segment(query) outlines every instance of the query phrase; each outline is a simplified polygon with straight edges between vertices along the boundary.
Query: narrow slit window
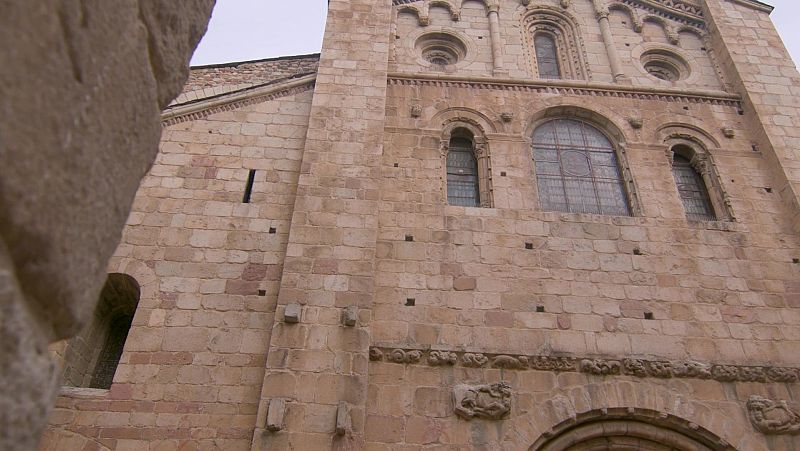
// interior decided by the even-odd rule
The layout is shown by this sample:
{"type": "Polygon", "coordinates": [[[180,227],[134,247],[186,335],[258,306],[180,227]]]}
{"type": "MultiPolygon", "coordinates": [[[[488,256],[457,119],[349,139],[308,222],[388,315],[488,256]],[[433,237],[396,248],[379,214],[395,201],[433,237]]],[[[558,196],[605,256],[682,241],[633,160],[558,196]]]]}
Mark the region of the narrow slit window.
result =
{"type": "Polygon", "coordinates": [[[561,75],[558,60],[558,52],[555,40],[551,35],[543,33],[537,33],[534,37],[534,44],[538,70],[540,78],[547,79],[560,79],[561,75]]]}
{"type": "Polygon", "coordinates": [[[580,121],[568,119],[557,119],[546,123],[537,128],[533,137],[533,156],[536,172],[541,208],[548,211],[555,211],[623,216],[631,216],[631,211],[614,147],[606,136],[589,124],[580,121]]]}
{"type": "Polygon", "coordinates": [[[692,165],[690,160],[678,153],[674,153],[672,170],[676,185],[684,207],[687,219],[699,221],[712,221],[716,220],[716,216],[712,207],[708,191],[701,176],[692,165]]]}
{"type": "Polygon", "coordinates": [[[249,172],[242,203],[250,203],[254,184],[255,178],[256,170],[250,170],[249,172]]]}
{"type": "Polygon", "coordinates": [[[455,137],[450,140],[449,150],[447,156],[447,186],[448,204],[453,205],[475,207],[480,206],[478,164],[474,152],[472,140],[465,138],[455,137]]]}

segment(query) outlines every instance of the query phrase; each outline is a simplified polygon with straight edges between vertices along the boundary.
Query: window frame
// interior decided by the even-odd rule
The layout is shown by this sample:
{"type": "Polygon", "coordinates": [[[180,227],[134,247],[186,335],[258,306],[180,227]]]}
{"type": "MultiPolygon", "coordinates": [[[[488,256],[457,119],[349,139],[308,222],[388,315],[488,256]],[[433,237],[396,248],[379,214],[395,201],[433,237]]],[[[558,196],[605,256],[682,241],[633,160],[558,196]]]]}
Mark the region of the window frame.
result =
{"type": "Polygon", "coordinates": [[[562,214],[576,214],[615,217],[642,217],[641,205],[638,198],[636,186],[627,158],[627,148],[625,139],[617,129],[619,137],[612,135],[606,126],[600,125],[594,116],[598,116],[603,123],[612,124],[609,120],[592,111],[574,107],[560,107],[554,110],[541,113],[540,120],[533,122],[528,129],[527,137],[529,156],[532,166],[532,171],[539,210],[562,214]],[[607,140],[616,159],[616,167],[618,171],[618,182],[622,190],[623,198],[627,206],[627,213],[623,215],[600,213],[586,213],[578,211],[547,210],[543,207],[542,196],[539,183],[539,174],[534,156],[535,136],[537,131],[545,124],[560,120],[571,120],[594,129],[607,140]]]}
{"type": "Polygon", "coordinates": [[[712,156],[704,146],[690,137],[683,137],[672,136],[666,140],[666,153],[676,193],[684,210],[684,217],[687,221],[698,222],[735,221],[735,217],[732,210],[730,200],[722,187],[721,178],[717,171],[712,156]],[[674,157],[676,153],[686,159],[699,177],[705,190],[714,219],[701,219],[691,218],[686,212],[686,208],[674,177],[674,157]]]}
{"type": "Polygon", "coordinates": [[[538,77],[544,79],[558,80],[563,79],[563,75],[559,55],[559,48],[557,36],[548,31],[540,30],[533,33],[533,53],[535,57],[538,77]],[[552,44],[552,57],[556,72],[554,76],[549,74],[545,75],[542,74],[542,66],[543,62],[540,58],[538,40],[541,38],[547,38],[552,44]]]}
{"type": "Polygon", "coordinates": [[[465,118],[458,118],[445,125],[441,138],[440,156],[444,180],[442,192],[444,204],[449,205],[448,186],[448,169],[447,158],[450,150],[451,140],[455,138],[466,138],[471,139],[473,146],[473,154],[477,163],[479,204],[473,208],[493,208],[492,174],[491,167],[491,157],[485,133],[480,126],[465,118]]]}

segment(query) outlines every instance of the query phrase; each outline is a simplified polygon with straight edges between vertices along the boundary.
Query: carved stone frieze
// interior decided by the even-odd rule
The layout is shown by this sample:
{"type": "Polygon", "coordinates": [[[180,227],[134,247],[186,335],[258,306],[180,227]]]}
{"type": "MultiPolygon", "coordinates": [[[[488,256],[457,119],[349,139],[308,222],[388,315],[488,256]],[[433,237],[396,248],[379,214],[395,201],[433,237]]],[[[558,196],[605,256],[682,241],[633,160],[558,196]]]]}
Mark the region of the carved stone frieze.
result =
{"type": "Polygon", "coordinates": [[[800,410],[791,407],[787,401],[778,401],[767,399],[757,395],[753,395],[749,399],[747,403],[748,416],[753,426],[759,431],[765,434],[800,434],[800,410]]]}
{"type": "Polygon", "coordinates": [[[564,372],[578,372],[600,376],[624,375],[645,378],[653,378],[712,379],[720,382],[795,383],[800,382],[800,368],[753,366],[721,365],[690,360],[684,361],[651,360],[630,358],[626,359],[582,358],[543,355],[537,356],[451,351],[370,347],[369,355],[370,361],[385,361],[402,364],[426,364],[432,366],[459,366],[467,368],[486,368],[510,370],[530,370],[564,372]]]}
{"type": "Polygon", "coordinates": [[[592,359],[583,359],[580,366],[582,372],[598,375],[615,375],[620,374],[621,366],[621,362],[614,360],[592,359]]]}
{"type": "Polygon", "coordinates": [[[531,369],[547,371],[562,371],[569,372],[576,371],[576,360],[571,358],[565,357],[537,356],[530,358],[530,367],[531,369]]]}
{"type": "Polygon", "coordinates": [[[383,358],[383,352],[379,349],[373,347],[369,349],[369,359],[372,361],[381,361],[383,358]]]}
{"type": "Polygon", "coordinates": [[[442,351],[431,351],[428,356],[428,363],[433,366],[450,365],[455,365],[458,360],[458,355],[452,352],[442,351]]]}
{"type": "Polygon", "coordinates": [[[413,350],[393,349],[387,356],[387,360],[397,363],[416,363],[420,361],[422,353],[418,350],[413,350]]]}
{"type": "Polygon", "coordinates": [[[495,420],[503,419],[510,413],[511,407],[511,386],[506,382],[499,382],[494,384],[484,385],[468,385],[464,384],[456,385],[453,390],[454,403],[455,407],[455,414],[462,418],[469,420],[476,418],[495,420]]]}
{"type": "Polygon", "coordinates": [[[462,361],[464,366],[469,367],[481,367],[485,365],[489,360],[484,354],[465,353],[462,357],[462,361]]]}

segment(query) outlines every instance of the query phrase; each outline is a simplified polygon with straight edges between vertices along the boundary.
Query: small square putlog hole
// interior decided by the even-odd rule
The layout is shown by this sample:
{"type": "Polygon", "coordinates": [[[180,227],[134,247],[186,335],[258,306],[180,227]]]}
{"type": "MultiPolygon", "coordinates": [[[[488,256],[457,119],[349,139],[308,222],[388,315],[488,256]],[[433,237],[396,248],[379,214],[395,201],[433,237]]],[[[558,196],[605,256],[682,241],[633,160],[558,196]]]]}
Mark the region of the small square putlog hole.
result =
{"type": "Polygon", "coordinates": [[[266,296],[266,290],[262,289],[259,289],[258,292],[258,296],[266,296]]]}
{"type": "Polygon", "coordinates": [[[532,250],[533,248],[533,243],[529,242],[526,242],[525,245],[525,249],[528,250],[532,250]]]}
{"type": "Polygon", "coordinates": [[[545,312],[545,308],[544,305],[537,305],[535,309],[535,311],[539,313],[543,313],[545,312]]]}
{"type": "Polygon", "coordinates": [[[653,320],[654,318],[654,314],[651,312],[644,312],[644,318],[647,320],[653,320]]]}
{"type": "Polygon", "coordinates": [[[277,229],[274,227],[270,227],[268,231],[269,234],[275,234],[277,233],[277,229]]]}
{"type": "Polygon", "coordinates": [[[407,298],[405,302],[405,306],[415,306],[415,304],[416,300],[413,298],[407,298]]]}
{"type": "Polygon", "coordinates": [[[405,241],[409,242],[413,242],[414,240],[414,236],[412,235],[405,235],[405,241]]]}

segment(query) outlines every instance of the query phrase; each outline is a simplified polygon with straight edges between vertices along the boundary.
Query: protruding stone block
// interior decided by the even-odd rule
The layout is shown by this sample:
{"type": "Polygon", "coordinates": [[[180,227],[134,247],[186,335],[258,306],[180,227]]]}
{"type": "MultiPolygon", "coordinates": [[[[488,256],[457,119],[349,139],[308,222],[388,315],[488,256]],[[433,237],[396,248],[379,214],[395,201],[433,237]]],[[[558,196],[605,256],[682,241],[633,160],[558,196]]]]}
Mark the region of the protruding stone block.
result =
{"type": "Polygon", "coordinates": [[[295,303],[291,303],[286,306],[284,312],[284,323],[299,323],[302,309],[300,304],[295,303]]]}
{"type": "Polygon", "coordinates": [[[347,434],[351,429],[350,405],[342,400],[338,405],[336,421],[336,427],[335,429],[336,435],[343,436],[347,434]]]}
{"type": "Polygon", "coordinates": [[[352,327],[356,325],[358,320],[358,310],[357,306],[348,306],[343,313],[343,324],[348,327],[352,327]]]}
{"type": "Polygon", "coordinates": [[[266,425],[266,429],[271,432],[276,432],[282,430],[284,427],[284,421],[286,406],[286,400],[281,398],[270,399],[268,410],[266,425]]]}

